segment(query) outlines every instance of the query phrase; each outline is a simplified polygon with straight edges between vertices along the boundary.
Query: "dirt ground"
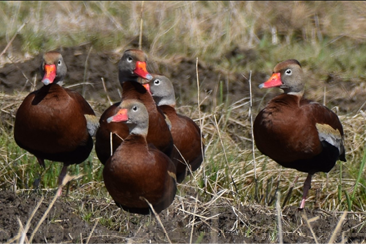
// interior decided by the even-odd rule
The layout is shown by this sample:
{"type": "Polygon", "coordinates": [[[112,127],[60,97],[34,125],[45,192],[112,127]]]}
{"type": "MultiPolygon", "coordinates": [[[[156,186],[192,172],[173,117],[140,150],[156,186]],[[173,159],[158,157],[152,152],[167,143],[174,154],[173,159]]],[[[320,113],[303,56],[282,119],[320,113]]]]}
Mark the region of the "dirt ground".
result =
{"type": "MultiPolygon", "coordinates": [[[[152,242],[168,242],[164,230],[154,216],[139,216],[129,215],[112,204],[100,203],[100,199],[90,197],[78,200],[65,197],[60,198],[55,204],[33,239],[34,243],[48,242],[57,243],[86,243],[90,234],[89,243],[152,242]],[[93,222],[84,221],[75,212],[80,206],[100,208],[105,214],[124,216],[115,221],[122,221],[120,229],[111,230],[99,223],[93,228],[97,216],[92,216],[93,222]]],[[[279,242],[278,237],[271,234],[278,227],[276,210],[261,206],[241,205],[233,206],[221,198],[212,209],[198,209],[192,234],[192,215],[183,214],[177,201],[170,207],[159,215],[171,241],[175,243],[188,243],[192,235],[192,242],[207,243],[217,242],[222,243],[268,243],[279,242]]],[[[96,109],[100,114],[107,105],[107,94],[112,101],[118,101],[120,87],[117,77],[117,64],[121,53],[89,53],[90,48],[86,45],[73,48],[64,48],[60,50],[68,67],[68,75],[65,86],[76,85],[72,88],[83,94],[87,100],[100,101],[96,109]],[[103,79],[108,93],[104,92],[103,79]]],[[[342,213],[328,212],[318,209],[307,209],[301,213],[296,207],[286,207],[282,213],[283,243],[315,243],[315,236],[318,242],[323,243],[327,242],[340,220],[342,213]],[[304,213],[311,222],[311,229],[303,216],[304,213]]],[[[0,242],[7,242],[18,234],[20,227],[19,220],[24,227],[41,198],[41,194],[36,192],[18,194],[0,189],[0,242]]],[[[216,105],[218,97],[218,80],[230,81],[230,85],[224,87],[225,94],[230,94],[230,103],[249,96],[248,81],[240,74],[227,74],[207,64],[199,63],[199,75],[201,86],[201,97],[209,96],[202,104],[201,109],[206,110],[216,105]]],[[[173,81],[178,101],[190,101],[192,105],[197,104],[196,87],[196,61],[180,57],[160,63],[149,60],[148,69],[153,72],[165,74],[173,81]]],[[[40,87],[39,80],[40,56],[21,63],[7,64],[0,69],[0,90],[8,94],[13,94],[20,91],[28,92],[34,87],[40,87]]],[[[363,107],[365,95],[364,83],[346,81],[331,72],[326,79],[328,94],[335,94],[327,98],[328,104],[337,104],[340,113],[352,113],[363,107]],[[353,94],[342,99],[336,94],[353,94]]],[[[350,212],[342,222],[335,242],[357,243],[366,241],[365,215],[350,212]]],[[[54,195],[48,194],[33,218],[26,238],[28,238],[43,215],[54,195]]],[[[257,73],[252,75],[254,97],[262,97],[264,92],[256,89],[257,85],[265,80],[271,72],[257,73]]],[[[316,84],[308,86],[308,97],[318,98],[315,90],[320,89],[316,84]]],[[[251,51],[241,50],[232,50],[227,58],[243,53],[249,55],[251,51]]],[[[258,105],[260,101],[255,99],[254,106],[258,105]]],[[[267,95],[265,99],[270,99],[272,95],[267,95]]]]}
{"type": "MultiPolygon", "coordinates": [[[[164,230],[153,216],[131,216],[119,209],[113,204],[102,204],[97,200],[90,197],[79,200],[71,199],[64,197],[57,201],[36,233],[33,239],[33,243],[84,243],[89,239],[89,243],[155,243],[168,242],[164,230]],[[102,225],[84,221],[75,213],[77,208],[82,204],[86,207],[99,206],[105,214],[118,215],[123,227],[119,230],[110,230],[102,225]]],[[[230,206],[225,201],[219,200],[213,209],[205,211],[198,209],[195,221],[195,226],[192,236],[192,242],[197,243],[274,243],[278,242],[277,236],[272,234],[277,225],[277,216],[276,211],[258,205],[230,206]],[[250,227],[246,233],[239,231],[245,226],[250,227]]],[[[341,213],[328,212],[308,209],[300,211],[295,207],[286,207],[282,213],[283,243],[314,243],[315,239],[320,243],[327,243],[341,218],[341,213]],[[305,219],[306,217],[310,220],[312,229],[309,228],[305,219]]],[[[0,242],[6,242],[18,234],[20,227],[18,218],[24,227],[41,198],[39,193],[23,194],[15,194],[11,192],[0,191],[0,242]]],[[[191,237],[191,226],[192,218],[178,210],[177,205],[173,204],[159,215],[163,225],[172,243],[188,243],[191,237]]],[[[365,221],[364,217],[360,219],[357,214],[348,214],[342,223],[334,241],[338,243],[358,243],[365,242],[366,234],[366,227],[359,224],[365,221]]],[[[43,202],[33,218],[27,236],[28,240],[36,225],[43,215],[52,199],[50,194],[43,202]]],[[[97,219],[97,215],[92,217],[97,219]]]]}

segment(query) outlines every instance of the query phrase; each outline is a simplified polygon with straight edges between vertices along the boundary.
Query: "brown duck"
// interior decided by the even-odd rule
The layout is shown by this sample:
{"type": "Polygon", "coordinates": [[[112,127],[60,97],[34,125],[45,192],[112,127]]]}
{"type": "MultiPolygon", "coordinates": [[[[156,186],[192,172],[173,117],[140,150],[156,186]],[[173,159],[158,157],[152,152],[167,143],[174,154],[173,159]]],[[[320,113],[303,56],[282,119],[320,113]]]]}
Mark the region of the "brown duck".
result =
{"type": "Polygon", "coordinates": [[[177,168],[177,180],[179,183],[183,181],[186,175],[187,171],[189,172],[197,170],[203,161],[204,148],[203,141],[200,129],[194,121],[188,117],[177,113],[175,109],[176,104],[174,88],[172,82],[167,77],[160,75],[153,75],[153,79],[149,82],[151,93],[157,105],[169,119],[171,127],[171,132],[174,144],[176,148],[173,151],[171,157],[176,164],[177,168]],[[187,164],[190,168],[190,170],[187,169],[187,164]]]}
{"type": "Polygon", "coordinates": [[[62,88],[61,84],[68,70],[61,54],[57,52],[48,52],[43,55],[41,67],[42,82],[45,84],[39,89],[33,92],[28,95],[17,110],[14,127],[14,139],[19,146],[36,156],[41,166],[45,167],[44,159],[63,163],[63,167],[59,176],[58,182],[59,186],[58,195],[62,194],[61,193],[62,182],[67,172],[67,167],[72,164],[79,164],[88,158],[93,146],[92,134],[94,135],[98,125],[98,122],[93,110],[86,100],[79,94],[68,89],[62,88]]]}
{"type": "Polygon", "coordinates": [[[107,123],[114,123],[123,122],[129,127],[129,134],[107,161],[103,171],[103,175],[106,188],[118,206],[127,211],[140,214],[149,214],[150,210],[146,200],[153,206],[154,210],[158,213],[170,206],[176,194],[176,169],[174,164],[167,155],[164,154],[153,145],[147,142],[147,136],[149,128],[149,115],[147,110],[143,103],[136,99],[124,99],[120,105],[116,114],[107,119],[107,123]]]}
{"type": "Polygon", "coordinates": [[[303,198],[300,205],[300,209],[304,208],[306,197],[311,186],[311,179],[313,174],[317,172],[329,172],[334,166],[338,159],[345,161],[345,151],[343,143],[344,137],[342,125],[337,115],[326,107],[318,103],[307,100],[303,97],[305,80],[303,71],[300,64],[297,60],[291,59],[280,63],[275,66],[273,73],[269,80],[259,86],[261,88],[280,87],[285,93],[274,97],[257,116],[254,123],[254,137],[257,148],[264,154],[268,156],[284,167],[293,168],[309,174],[304,184],[303,194],[303,198]]]}

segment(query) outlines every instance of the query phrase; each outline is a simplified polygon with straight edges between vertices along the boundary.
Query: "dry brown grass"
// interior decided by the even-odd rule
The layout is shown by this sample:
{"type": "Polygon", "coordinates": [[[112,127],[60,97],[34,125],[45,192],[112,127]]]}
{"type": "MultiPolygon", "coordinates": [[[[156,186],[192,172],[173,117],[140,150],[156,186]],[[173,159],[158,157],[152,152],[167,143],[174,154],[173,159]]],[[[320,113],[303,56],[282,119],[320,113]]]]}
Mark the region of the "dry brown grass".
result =
{"type": "MultiPolygon", "coordinates": [[[[286,45],[297,42],[306,42],[317,44],[328,38],[330,43],[341,38],[362,41],[366,38],[365,34],[366,26],[363,13],[366,8],[365,2],[306,2],[302,1],[282,2],[261,1],[257,2],[234,2],[214,1],[212,2],[145,2],[143,6],[143,48],[149,50],[152,56],[166,57],[178,54],[188,55],[193,58],[200,57],[204,60],[220,59],[226,53],[236,47],[244,48],[259,47],[268,42],[277,45],[286,45]]],[[[0,27],[0,43],[8,43],[20,26],[25,24],[24,28],[20,33],[20,43],[9,50],[9,55],[22,51],[36,54],[47,49],[52,49],[62,46],[78,45],[84,42],[93,42],[96,48],[103,49],[123,49],[139,34],[140,28],[142,2],[134,1],[130,2],[31,2],[1,2],[2,7],[1,22],[7,24],[0,27]]],[[[8,61],[2,58],[2,63],[8,61]]]]}

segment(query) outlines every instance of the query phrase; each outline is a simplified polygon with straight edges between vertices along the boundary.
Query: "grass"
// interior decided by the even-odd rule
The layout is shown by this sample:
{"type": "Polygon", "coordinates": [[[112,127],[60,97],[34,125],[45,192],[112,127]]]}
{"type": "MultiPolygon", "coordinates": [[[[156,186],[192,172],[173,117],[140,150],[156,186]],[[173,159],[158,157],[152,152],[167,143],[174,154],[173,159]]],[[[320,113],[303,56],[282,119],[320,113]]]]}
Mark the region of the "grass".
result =
{"type": "MultiPolygon", "coordinates": [[[[269,75],[275,63],[288,58],[297,58],[310,76],[310,80],[326,80],[331,73],[354,85],[361,85],[365,78],[365,25],[362,19],[366,4],[362,2],[266,2],[144,2],[142,46],[157,63],[181,56],[201,61],[227,73],[247,74],[251,72],[269,75]]],[[[201,168],[180,186],[179,195],[189,206],[194,206],[188,199],[193,190],[201,202],[206,203],[218,196],[227,199],[233,204],[262,204],[274,209],[276,201],[271,199],[280,191],[282,202],[293,185],[292,194],[287,203],[288,207],[298,205],[301,199],[303,183],[306,175],[291,169],[282,168],[253,148],[249,110],[255,116],[269,98],[273,97],[268,90],[262,97],[253,97],[254,106],[250,108],[250,98],[232,102],[224,89],[232,84],[222,79],[217,81],[217,98],[208,109],[200,112],[188,97],[199,96],[196,86],[192,85],[191,94],[179,99],[178,111],[200,121],[206,138],[206,158],[201,168]],[[291,184],[299,177],[296,184],[291,184]]],[[[72,46],[90,42],[95,52],[119,50],[135,45],[140,29],[140,14],[141,2],[0,2],[0,21],[8,24],[0,26],[0,47],[6,46],[20,26],[24,25],[7,52],[0,58],[0,64],[37,55],[41,52],[63,46],[72,46]]],[[[307,207],[319,206],[323,209],[333,211],[363,211],[366,204],[365,182],[363,178],[365,161],[365,117],[362,111],[343,111],[340,117],[344,127],[347,162],[342,164],[338,163],[328,174],[318,172],[313,179],[313,187],[308,196],[307,207]],[[317,188],[321,193],[315,198],[317,188]]],[[[0,139],[0,185],[4,190],[16,186],[18,191],[27,191],[34,188],[33,183],[42,176],[39,189],[47,192],[57,187],[57,178],[62,164],[46,161],[46,171],[41,168],[34,156],[19,148],[13,140],[12,131],[15,111],[27,92],[16,94],[1,94],[0,101],[3,106],[0,139]]],[[[89,222],[93,216],[101,216],[100,223],[116,230],[126,231],[124,224],[119,222],[118,211],[112,217],[102,213],[101,208],[107,204],[113,204],[103,185],[101,165],[93,151],[88,160],[80,165],[69,167],[69,175],[84,174],[82,178],[71,182],[70,195],[80,200],[89,194],[106,201],[95,207],[82,205],[78,211],[89,222]]],[[[321,101],[325,95],[323,87],[310,82],[307,86],[314,100],[321,101]]],[[[332,98],[327,101],[327,106],[333,108],[344,94],[332,94],[332,98]]],[[[249,227],[240,231],[248,236],[251,231],[249,227]]],[[[142,221],[134,216],[129,216],[129,221],[142,221]]],[[[274,242],[278,234],[275,227],[272,234],[274,242]]],[[[93,106],[100,101],[89,101],[93,106]]],[[[203,241],[201,236],[197,242],[203,241]]]]}

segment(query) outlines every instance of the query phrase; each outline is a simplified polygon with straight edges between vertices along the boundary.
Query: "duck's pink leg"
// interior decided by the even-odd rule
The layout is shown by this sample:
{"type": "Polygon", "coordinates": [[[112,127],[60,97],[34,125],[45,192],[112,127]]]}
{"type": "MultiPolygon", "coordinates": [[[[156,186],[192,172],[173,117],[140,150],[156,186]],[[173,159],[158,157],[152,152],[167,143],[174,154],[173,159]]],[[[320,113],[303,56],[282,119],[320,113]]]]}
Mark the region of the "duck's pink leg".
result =
{"type": "Polygon", "coordinates": [[[305,205],[305,201],[309,190],[311,188],[311,184],[312,174],[309,173],[304,183],[303,192],[303,197],[300,205],[299,210],[302,210],[303,209],[305,205]]]}
{"type": "Polygon", "coordinates": [[[65,175],[66,177],[68,164],[66,164],[64,163],[63,167],[59,175],[58,180],[58,186],[57,195],[60,196],[61,196],[62,192],[63,182],[65,175]]]}

